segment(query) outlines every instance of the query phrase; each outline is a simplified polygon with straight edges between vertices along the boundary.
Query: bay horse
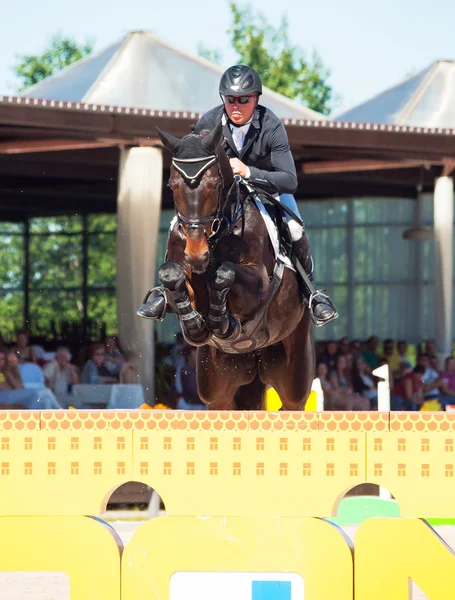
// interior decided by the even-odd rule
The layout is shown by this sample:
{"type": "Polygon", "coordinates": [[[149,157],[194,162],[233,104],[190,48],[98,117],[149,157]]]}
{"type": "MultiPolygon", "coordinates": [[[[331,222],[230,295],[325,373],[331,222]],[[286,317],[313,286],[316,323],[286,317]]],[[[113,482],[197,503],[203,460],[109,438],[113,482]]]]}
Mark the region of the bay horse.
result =
{"type": "Polygon", "coordinates": [[[233,172],[222,145],[221,122],[211,131],[194,132],[180,139],[158,130],[163,145],[173,153],[169,185],[172,190],[176,213],[170,228],[167,245],[166,262],[160,267],[158,274],[167,303],[179,318],[183,335],[189,344],[197,347],[197,382],[200,398],[210,410],[263,410],[265,406],[265,387],[270,384],[279,394],[284,410],[303,410],[311,389],[315,368],[315,355],[310,314],[302,299],[295,271],[276,259],[266,226],[257,203],[250,194],[245,199],[240,192],[243,187],[233,172]]]}

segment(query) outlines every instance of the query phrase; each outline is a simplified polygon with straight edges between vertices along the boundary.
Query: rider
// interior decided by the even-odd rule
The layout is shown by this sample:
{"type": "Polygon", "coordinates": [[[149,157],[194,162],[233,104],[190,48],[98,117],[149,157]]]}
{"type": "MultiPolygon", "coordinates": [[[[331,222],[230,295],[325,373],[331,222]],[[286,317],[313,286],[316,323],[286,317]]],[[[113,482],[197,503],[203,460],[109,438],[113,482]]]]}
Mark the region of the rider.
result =
{"type": "MultiPolygon", "coordinates": [[[[262,190],[274,196],[300,218],[298,207],[292,194],[296,191],[298,182],[294,162],[283,123],[271,110],[259,104],[259,98],[262,93],[262,84],[259,74],[249,66],[235,65],[226,70],[220,79],[219,91],[223,104],[212,109],[203,115],[192,130],[213,129],[222,119],[225,151],[229,158],[234,174],[238,174],[260,192],[262,190]]],[[[312,282],[313,266],[310,250],[304,227],[294,219],[286,216],[287,222],[292,240],[292,250],[307,274],[309,281],[302,286],[307,300],[311,304],[310,311],[314,323],[319,327],[339,317],[329,297],[325,294],[316,290],[312,282]]],[[[157,296],[142,306],[137,315],[147,318],[157,319],[162,318],[164,297],[157,296]]]]}

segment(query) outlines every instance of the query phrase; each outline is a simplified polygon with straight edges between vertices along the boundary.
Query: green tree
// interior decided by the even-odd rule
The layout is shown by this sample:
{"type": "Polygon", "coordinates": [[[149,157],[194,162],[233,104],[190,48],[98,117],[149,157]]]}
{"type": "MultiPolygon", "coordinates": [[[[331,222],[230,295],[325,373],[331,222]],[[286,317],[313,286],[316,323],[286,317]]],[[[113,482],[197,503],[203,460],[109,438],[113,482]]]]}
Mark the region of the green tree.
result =
{"type": "MultiPolygon", "coordinates": [[[[263,14],[255,12],[249,4],[243,9],[234,1],[229,4],[232,22],[227,32],[233,48],[237,55],[237,63],[248,65],[258,71],[265,86],[292,99],[296,99],[306,106],[324,114],[329,114],[334,107],[332,88],[328,82],[329,74],[317,52],[314,50],[309,60],[300,48],[292,44],[289,35],[289,25],[285,16],[282,17],[281,24],[276,28],[269,24],[263,14]]],[[[215,62],[221,62],[221,53],[217,50],[209,50],[203,44],[199,44],[199,54],[215,62]]]]}
{"type": "Polygon", "coordinates": [[[237,53],[239,63],[246,64],[252,67],[259,72],[265,86],[290,98],[297,99],[310,108],[327,115],[331,109],[332,89],[328,82],[329,73],[318,54],[314,50],[310,61],[299,47],[292,44],[289,35],[289,25],[287,19],[283,16],[279,27],[275,28],[268,23],[262,13],[255,14],[250,5],[243,8],[239,7],[236,2],[230,2],[230,6],[233,23],[229,31],[233,48],[237,53]]]}
{"type": "Polygon", "coordinates": [[[74,39],[68,38],[63,38],[60,34],[56,34],[51,39],[47,48],[45,48],[42,54],[34,55],[17,55],[18,63],[12,67],[13,72],[21,81],[21,85],[18,91],[20,92],[59,71],[93,52],[93,42],[87,41],[82,45],[77,43],[74,39]]]}

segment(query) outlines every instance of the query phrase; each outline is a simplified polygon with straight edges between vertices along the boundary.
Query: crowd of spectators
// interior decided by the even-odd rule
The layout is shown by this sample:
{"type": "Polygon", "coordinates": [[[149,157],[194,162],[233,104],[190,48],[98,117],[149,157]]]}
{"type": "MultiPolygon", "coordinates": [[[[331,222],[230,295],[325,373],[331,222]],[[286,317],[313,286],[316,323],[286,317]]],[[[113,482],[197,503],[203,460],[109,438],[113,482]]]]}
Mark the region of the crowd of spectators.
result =
{"type": "Polygon", "coordinates": [[[28,331],[21,329],[16,332],[16,341],[8,346],[0,339],[0,408],[11,407],[24,407],[32,409],[58,409],[70,407],[73,401],[72,388],[79,383],[94,384],[139,383],[138,373],[135,367],[126,361],[115,336],[106,337],[103,343],[95,343],[85,349],[88,351],[87,359],[79,365],[74,361],[70,349],[65,346],[59,346],[52,352],[46,351],[41,345],[30,345],[28,331]]]}
{"type": "Polygon", "coordinates": [[[452,355],[446,358],[444,365],[440,365],[433,340],[427,340],[415,346],[408,345],[407,341],[387,339],[380,343],[379,337],[373,336],[365,341],[343,338],[337,342],[331,341],[316,345],[317,357],[316,375],[320,380],[324,395],[324,405],[326,410],[378,410],[378,384],[381,379],[372,373],[376,369],[384,365],[388,366],[392,410],[445,410],[455,404],[455,360],[452,355]]]}
{"type": "MultiPolygon", "coordinates": [[[[403,340],[386,339],[381,343],[375,335],[364,341],[343,339],[316,344],[317,363],[315,376],[320,380],[324,396],[324,410],[378,410],[378,383],[382,380],[372,372],[386,364],[389,373],[391,410],[446,410],[455,404],[455,357],[447,357],[444,365],[440,365],[433,340],[428,340],[415,346],[409,345],[403,340]]],[[[136,367],[127,362],[115,336],[109,336],[101,343],[92,343],[79,357],[73,357],[70,348],[60,345],[51,353],[38,344],[30,344],[27,331],[18,329],[15,342],[7,345],[0,339],[0,408],[23,407],[35,409],[55,409],[71,407],[73,403],[72,388],[80,383],[96,385],[126,383],[140,383],[136,367]]],[[[173,345],[156,344],[155,403],[174,409],[199,410],[206,409],[198,394],[196,379],[196,348],[189,346],[179,332],[173,345]]]]}

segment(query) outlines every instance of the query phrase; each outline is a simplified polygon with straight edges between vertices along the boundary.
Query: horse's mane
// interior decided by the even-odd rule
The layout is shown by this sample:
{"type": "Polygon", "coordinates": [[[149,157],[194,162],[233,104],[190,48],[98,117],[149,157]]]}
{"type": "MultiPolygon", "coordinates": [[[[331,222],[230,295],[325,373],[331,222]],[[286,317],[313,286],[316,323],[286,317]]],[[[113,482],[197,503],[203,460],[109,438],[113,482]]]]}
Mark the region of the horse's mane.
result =
{"type": "Polygon", "coordinates": [[[179,148],[174,158],[186,159],[189,158],[203,158],[213,156],[213,152],[206,148],[202,143],[203,138],[207,136],[210,131],[206,129],[204,129],[199,132],[195,131],[183,137],[180,142],[179,148]]]}

